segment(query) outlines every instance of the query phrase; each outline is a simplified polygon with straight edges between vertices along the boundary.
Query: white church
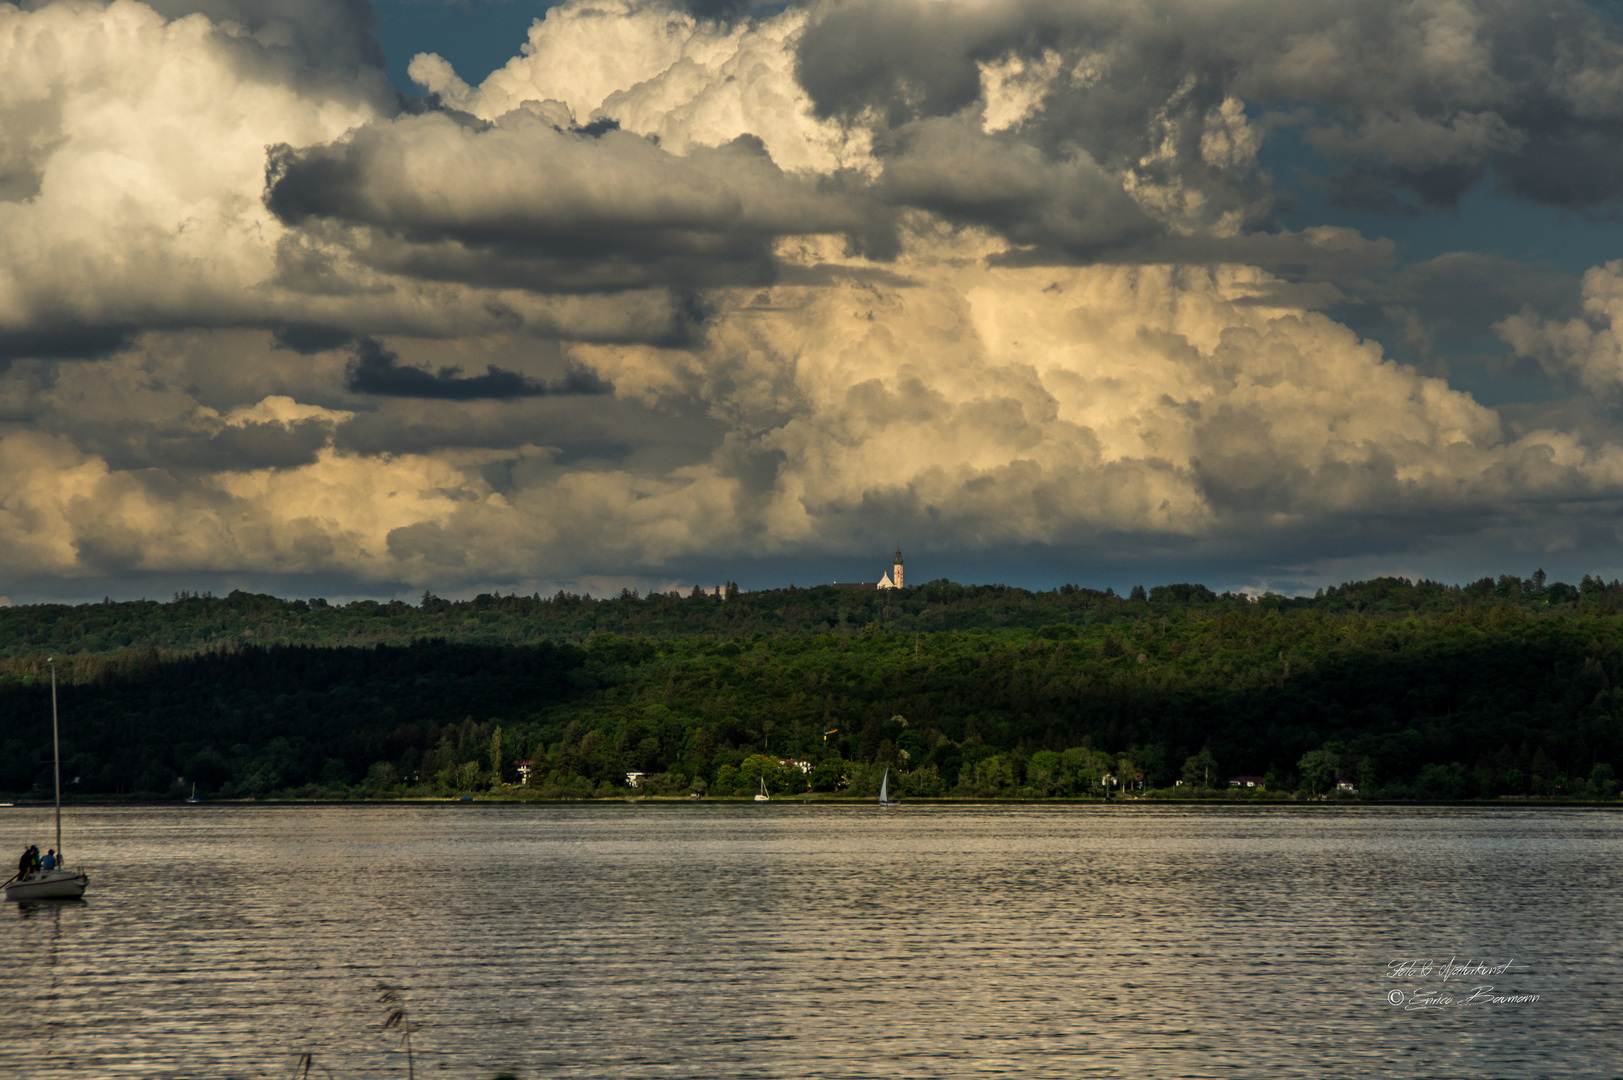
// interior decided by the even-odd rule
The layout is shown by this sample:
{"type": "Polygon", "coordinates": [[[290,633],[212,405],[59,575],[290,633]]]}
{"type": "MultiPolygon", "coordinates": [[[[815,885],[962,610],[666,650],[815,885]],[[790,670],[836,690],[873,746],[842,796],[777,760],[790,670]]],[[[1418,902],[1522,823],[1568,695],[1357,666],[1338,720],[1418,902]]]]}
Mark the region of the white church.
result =
{"type": "Polygon", "coordinates": [[[837,588],[856,589],[899,589],[903,587],[903,557],[899,545],[894,556],[894,564],[891,573],[887,575],[883,575],[877,583],[844,583],[836,582],[832,585],[837,588]]]}

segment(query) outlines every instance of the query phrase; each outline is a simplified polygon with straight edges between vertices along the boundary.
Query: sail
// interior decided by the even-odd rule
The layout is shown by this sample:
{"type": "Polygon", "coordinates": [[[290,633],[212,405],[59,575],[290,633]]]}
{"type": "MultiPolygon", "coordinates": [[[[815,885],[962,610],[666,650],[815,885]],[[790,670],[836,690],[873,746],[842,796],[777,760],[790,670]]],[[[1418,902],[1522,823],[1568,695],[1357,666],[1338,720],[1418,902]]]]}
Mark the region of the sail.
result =
{"type": "Polygon", "coordinates": [[[886,804],[889,802],[888,797],[888,767],[883,777],[878,799],[880,804],[886,804]]]}

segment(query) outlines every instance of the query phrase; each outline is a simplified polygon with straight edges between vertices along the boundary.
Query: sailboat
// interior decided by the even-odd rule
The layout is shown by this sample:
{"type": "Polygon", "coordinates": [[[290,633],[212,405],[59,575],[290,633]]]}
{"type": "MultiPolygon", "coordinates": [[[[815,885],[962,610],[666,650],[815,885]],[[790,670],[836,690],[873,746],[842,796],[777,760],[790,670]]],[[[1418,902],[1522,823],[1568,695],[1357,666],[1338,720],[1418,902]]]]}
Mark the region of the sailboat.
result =
{"type": "Polygon", "coordinates": [[[767,793],[764,784],[764,775],[761,779],[761,784],[759,792],[754,797],[754,801],[759,802],[765,802],[770,800],[770,797],[767,793]]]}
{"type": "Polygon", "coordinates": [[[892,805],[891,801],[888,797],[888,766],[883,777],[878,797],[878,805],[882,807],[888,807],[892,805]]]}
{"type": "Polygon", "coordinates": [[[52,658],[47,661],[51,665],[54,774],[55,783],[56,867],[50,870],[35,870],[25,876],[17,877],[6,883],[5,896],[7,900],[21,901],[45,899],[74,899],[82,896],[88,884],[88,878],[82,873],[65,869],[61,833],[61,777],[55,666],[52,658]]]}
{"type": "Polygon", "coordinates": [[[196,784],[194,780],[190,797],[186,801],[188,804],[196,804],[200,802],[197,796],[196,789],[196,784]]]}

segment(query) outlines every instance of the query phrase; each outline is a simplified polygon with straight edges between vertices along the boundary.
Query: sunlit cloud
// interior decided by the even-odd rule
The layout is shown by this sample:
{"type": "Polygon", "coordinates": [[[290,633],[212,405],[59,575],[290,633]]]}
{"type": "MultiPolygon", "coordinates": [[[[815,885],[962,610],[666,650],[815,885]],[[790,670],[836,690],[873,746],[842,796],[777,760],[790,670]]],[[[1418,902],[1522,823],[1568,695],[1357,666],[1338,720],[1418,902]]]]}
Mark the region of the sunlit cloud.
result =
{"type": "Polygon", "coordinates": [[[1525,6],[1457,1],[1401,4],[816,2],[762,14],[627,0],[573,0],[538,18],[507,64],[479,79],[426,50],[409,62],[420,98],[390,88],[364,4],[143,2],[0,7],[0,531],[8,596],[187,574],[343,581],[355,590],[738,577],[750,561],[854,555],[905,540],[939,560],[1005,550],[1142,566],[1145,552],[1213,553],[1244,580],[1310,580],[1365,557],[1403,560],[1480,534],[1485,553],[1520,558],[1605,544],[1623,483],[1623,440],[1616,427],[1618,263],[1574,277],[1484,251],[1408,263],[1393,240],[1332,223],[1285,228],[1281,185],[1259,157],[1275,132],[1291,128],[1335,166],[1315,181],[1342,203],[1408,214],[1453,207],[1478,184],[1571,213],[1615,213],[1623,129],[1623,31],[1579,3],[1525,6]],[[1493,326],[1505,365],[1542,387],[1529,408],[1485,405],[1448,375],[1449,345],[1493,326]],[[1353,327],[1371,310],[1398,326],[1413,367],[1353,327]]]}

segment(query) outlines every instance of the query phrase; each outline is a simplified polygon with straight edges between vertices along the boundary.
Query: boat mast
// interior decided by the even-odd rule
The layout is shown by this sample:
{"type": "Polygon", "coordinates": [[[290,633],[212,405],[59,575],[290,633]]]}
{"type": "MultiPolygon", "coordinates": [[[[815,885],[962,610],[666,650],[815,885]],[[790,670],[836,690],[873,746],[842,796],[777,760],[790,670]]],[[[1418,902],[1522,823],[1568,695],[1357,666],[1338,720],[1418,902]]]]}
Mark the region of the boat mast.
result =
{"type": "Polygon", "coordinates": [[[64,860],[61,838],[61,800],[60,755],[56,682],[56,675],[53,658],[48,658],[51,669],[53,724],[53,747],[55,794],[55,813],[56,849],[57,865],[62,865],[64,860]]]}

